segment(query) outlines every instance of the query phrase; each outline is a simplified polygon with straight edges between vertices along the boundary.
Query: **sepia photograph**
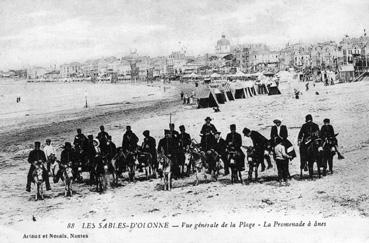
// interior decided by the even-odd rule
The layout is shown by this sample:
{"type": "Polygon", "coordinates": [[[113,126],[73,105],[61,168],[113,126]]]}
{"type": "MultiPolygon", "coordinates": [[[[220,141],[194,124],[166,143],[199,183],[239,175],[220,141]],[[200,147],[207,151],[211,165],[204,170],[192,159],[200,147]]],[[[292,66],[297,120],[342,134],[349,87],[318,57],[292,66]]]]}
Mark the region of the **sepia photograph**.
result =
{"type": "Polygon", "coordinates": [[[369,242],[369,0],[49,0],[0,0],[0,243],[39,242],[159,242],[233,242],[300,242],[369,242]]]}

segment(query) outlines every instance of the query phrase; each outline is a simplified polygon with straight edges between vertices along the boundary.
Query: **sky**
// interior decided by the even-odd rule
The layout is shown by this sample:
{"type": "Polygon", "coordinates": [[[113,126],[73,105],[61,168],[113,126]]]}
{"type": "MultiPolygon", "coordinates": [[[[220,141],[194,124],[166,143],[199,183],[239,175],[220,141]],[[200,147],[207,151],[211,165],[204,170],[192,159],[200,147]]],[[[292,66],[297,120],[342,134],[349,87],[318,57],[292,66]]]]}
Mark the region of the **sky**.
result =
{"type": "Polygon", "coordinates": [[[139,55],[160,56],[166,55],[185,47],[188,55],[197,55],[214,52],[216,42],[223,33],[232,44],[251,43],[265,43],[275,48],[281,47],[287,43],[302,42],[310,43],[331,40],[339,41],[346,34],[353,36],[361,36],[364,28],[369,31],[369,0],[154,0],[43,0],[0,0],[0,71],[12,68],[22,68],[32,65],[58,65],[74,61],[83,61],[94,58],[113,56],[121,57],[136,49],[139,55]]]}

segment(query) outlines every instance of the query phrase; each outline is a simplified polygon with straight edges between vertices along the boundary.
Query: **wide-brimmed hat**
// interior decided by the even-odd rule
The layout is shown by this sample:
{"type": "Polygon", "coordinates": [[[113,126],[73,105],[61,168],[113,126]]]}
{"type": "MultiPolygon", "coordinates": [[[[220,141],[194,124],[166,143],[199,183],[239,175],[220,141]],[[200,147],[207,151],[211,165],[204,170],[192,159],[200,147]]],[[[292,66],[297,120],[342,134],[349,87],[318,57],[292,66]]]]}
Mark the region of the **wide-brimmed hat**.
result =
{"type": "Polygon", "coordinates": [[[283,122],[280,120],[282,119],[274,119],[273,122],[275,124],[283,122]]]}
{"type": "Polygon", "coordinates": [[[209,117],[207,117],[206,116],[205,121],[209,120],[209,121],[213,120],[209,117]]]}
{"type": "Polygon", "coordinates": [[[326,118],[323,120],[323,123],[330,123],[330,119],[326,118]]]}

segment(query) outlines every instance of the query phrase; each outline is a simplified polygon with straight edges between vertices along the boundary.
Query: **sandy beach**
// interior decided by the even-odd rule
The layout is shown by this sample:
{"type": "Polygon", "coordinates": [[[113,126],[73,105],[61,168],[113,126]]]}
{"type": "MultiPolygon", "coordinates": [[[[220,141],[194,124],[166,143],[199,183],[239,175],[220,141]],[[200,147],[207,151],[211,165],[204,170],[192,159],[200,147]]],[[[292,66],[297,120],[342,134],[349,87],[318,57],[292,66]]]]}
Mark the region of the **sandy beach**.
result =
{"type": "MultiPolygon", "coordinates": [[[[123,110],[119,105],[108,110],[97,108],[85,113],[81,116],[77,113],[68,114],[68,120],[63,114],[46,119],[47,123],[18,130],[2,131],[1,136],[2,149],[0,157],[3,175],[0,179],[3,191],[0,197],[1,210],[0,221],[5,227],[10,226],[16,231],[26,227],[35,228],[38,223],[64,225],[70,220],[79,222],[96,221],[169,219],[173,220],[199,217],[203,219],[222,218],[238,218],[246,215],[262,219],[270,217],[308,217],[337,220],[343,217],[352,217],[349,219],[367,220],[369,213],[368,173],[369,135],[368,117],[369,111],[369,97],[367,93],[369,83],[361,82],[334,85],[326,87],[319,83],[303,94],[299,100],[293,98],[291,87],[288,83],[281,83],[282,96],[261,96],[229,102],[220,107],[221,112],[215,114],[212,109],[191,109],[183,107],[177,98],[138,103],[134,107],[123,110]],[[94,193],[94,188],[84,184],[75,184],[75,195],[71,198],[64,198],[62,183],[52,185],[52,190],[46,193],[45,201],[34,201],[34,195],[25,192],[26,176],[29,166],[25,159],[35,140],[44,141],[48,136],[58,148],[66,141],[71,141],[77,127],[81,127],[85,134],[97,134],[99,124],[104,124],[116,145],[120,145],[125,126],[129,124],[141,140],[143,130],[149,129],[157,142],[168,125],[170,113],[177,128],[182,124],[186,126],[187,130],[195,139],[199,141],[199,132],[206,116],[212,117],[214,125],[226,136],[230,124],[235,123],[239,132],[245,127],[256,130],[269,137],[272,120],[279,116],[289,129],[289,138],[296,145],[297,134],[307,113],[312,113],[315,122],[321,126],[324,118],[329,117],[339,135],[339,147],[345,156],[345,160],[339,160],[335,157],[334,174],[311,181],[299,178],[299,157],[289,164],[293,178],[289,187],[279,187],[276,178],[277,172],[275,167],[260,174],[261,181],[247,185],[230,184],[229,176],[221,176],[217,182],[206,183],[203,179],[199,186],[194,186],[194,177],[173,181],[174,189],[170,192],[162,192],[162,182],[158,179],[134,183],[122,182],[120,187],[108,190],[105,194],[94,193]],[[32,221],[33,216],[37,219],[37,223],[32,221]]],[[[243,137],[243,145],[251,145],[251,140],[243,137]]],[[[105,236],[97,234],[94,241],[103,240],[105,236]]],[[[303,89],[303,84],[294,84],[294,86],[303,89]]],[[[134,236],[128,234],[127,239],[134,236]]]]}

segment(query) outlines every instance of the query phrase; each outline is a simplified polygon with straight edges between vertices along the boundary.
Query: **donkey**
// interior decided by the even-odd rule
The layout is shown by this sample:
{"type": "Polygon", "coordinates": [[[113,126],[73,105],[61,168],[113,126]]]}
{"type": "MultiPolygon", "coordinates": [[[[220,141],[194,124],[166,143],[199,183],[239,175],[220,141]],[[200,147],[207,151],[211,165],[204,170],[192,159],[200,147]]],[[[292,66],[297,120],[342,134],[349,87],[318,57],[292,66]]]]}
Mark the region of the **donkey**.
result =
{"type": "Polygon", "coordinates": [[[337,144],[335,137],[339,134],[335,134],[335,135],[336,136],[327,138],[323,141],[322,148],[322,162],[321,160],[323,167],[323,176],[325,176],[327,171],[327,165],[328,163],[328,168],[330,173],[332,174],[333,172],[333,159],[334,155],[338,152],[336,148],[336,144],[337,144]]]}
{"type": "Polygon", "coordinates": [[[241,173],[240,164],[241,156],[238,151],[228,151],[227,157],[229,162],[229,166],[231,169],[231,182],[232,184],[236,182],[238,182],[238,177],[240,180],[241,184],[243,184],[242,176],[241,173]]]}
{"type": "Polygon", "coordinates": [[[248,180],[251,181],[252,179],[252,175],[254,171],[255,177],[255,181],[257,181],[258,177],[258,168],[260,163],[259,163],[255,157],[255,151],[254,147],[250,146],[246,147],[244,148],[246,148],[247,156],[247,160],[249,168],[248,173],[248,180]]]}
{"type": "Polygon", "coordinates": [[[163,174],[164,186],[164,190],[166,190],[170,191],[172,187],[172,176],[171,178],[172,171],[171,173],[172,165],[172,161],[168,157],[161,153],[160,153],[158,157],[159,165],[159,170],[161,170],[163,174]]]}
{"type": "MultiPolygon", "coordinates": [[[[314,139],[309,140],[305,143],[306,149],[306,158],[309,174],[310,179],[314,179],[313,178],[314,163],[317,163],[318,175],[319,178],[321,178],[321,172],[320,167],[321,169],[321,164],[322,152],[323,150],[321,146],[322,145],[322,141],[319,137],[314,139]]],[[[300,175],[302,178],[302,169],[300,169],[300,175]]]]}
{"type": "Polygon", "coordinates": [[[63,172],[63,176],[65,185],[65,197],[70,196],[71,198],[72,194],[72,190],[73,176],[72,162],[69,162],[65,167],[63,172]]]}
{"type": "Polygon", "coordinates": [[[36,191],[35,200],[41,199],[42,201],[44,198],[44,194],[43,189],[44,179],[43,175],[44,171],[44,166],[42,162],[43,161],[38,161],[34,164],[35,168],[32,174],[33,180],[36,186],[36,191]]]}
{"type": "Polygon", "coordinates": [[[152,174],[156,174],[154,169],[153,166],[153,159],[151,154],[147,152],[145,152],[139,149],[138,152],[137,157],[138,163],[139,161],[139,166],[145,168],[145,173],[146,179],[147,181],[152,174]]]}

